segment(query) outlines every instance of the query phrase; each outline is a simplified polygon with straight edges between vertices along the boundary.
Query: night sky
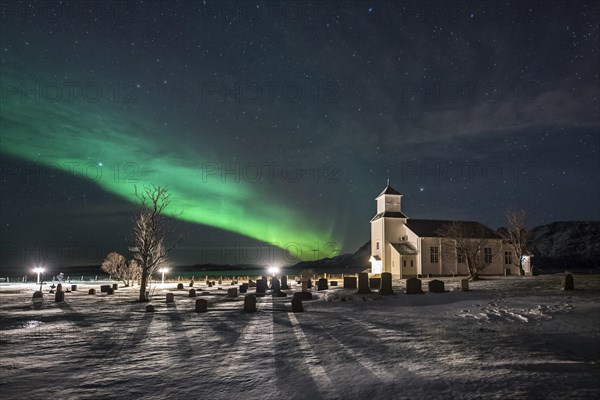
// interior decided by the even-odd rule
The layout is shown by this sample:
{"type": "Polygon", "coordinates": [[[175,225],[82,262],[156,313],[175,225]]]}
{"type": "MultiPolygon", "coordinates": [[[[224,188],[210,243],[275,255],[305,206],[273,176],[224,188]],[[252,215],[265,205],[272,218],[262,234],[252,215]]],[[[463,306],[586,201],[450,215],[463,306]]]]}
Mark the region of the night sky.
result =
{"type": "Polygon", "coordinates": [[[128,257],[127,242],[135,210],[134,186],[167,185],[172,195],[173,226],[185,239],[170,259],[176,265],[211,262],[282,264],[352,252],[369,239],[376,198],[389,180],[404,195],[402,206],[409,218],[461,219],[482,221],[494,229],[502,225],[507,207],[525,208],[532,226],[560,220],[600,220],[599,168],[599,2],[561,2],[359,2],[217,2],[208,0],[171,2],[2,2],[0,47],[1,61],[1,150],[2,172],[1,215],[2,266],[99,264],[108,251],[118,250],[128,257]]]}

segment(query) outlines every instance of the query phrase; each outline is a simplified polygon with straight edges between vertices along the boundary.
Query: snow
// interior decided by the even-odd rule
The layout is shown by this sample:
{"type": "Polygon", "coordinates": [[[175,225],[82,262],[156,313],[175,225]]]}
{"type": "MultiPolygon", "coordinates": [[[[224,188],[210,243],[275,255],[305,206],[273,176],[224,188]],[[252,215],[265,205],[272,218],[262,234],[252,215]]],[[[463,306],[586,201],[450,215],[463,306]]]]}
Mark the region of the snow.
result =
{"type": "Polygon", "coordinates": [[[44,308],[35,311],[31,306],[31,294],[39,287],[32,284],[0,284],[0,382],[2,398],[139,398],[286,399],[514,398],[566,398],[583,399],[600,397],[600,275],[575,275],[576,291],[560,291],[561,275],[531,277],[498,277],[470,283],[471,292],[457,291],[458,278],[442,278],[449,292],[405,295],[403,282],[395,282],[393,296],[364,295],[339,287],[312,293],[316,300],[304,302],[305,313],[291,313],[291,290],[287,298],[258,297],[258,312],[250,314],[242,312],[243,294],[234,299],[225,296],[228,285],[210,288],[196,282],[195,287],[209,303],[209,313],[194,313],[194,300],[186,290],[175,290],[176,283],[158,284],[153,295],[154,313],[145,313],[145,304],[135,303],[138,288],[120,288],[111,296],[99,292],[100,283],[78,283],[78,291],[65,294],[65,303],[55,303],[46,285],[44,308]],[[175,292],[175,303],[164,302],[168,291],[175,292]],[[88,295],[88,288],[97,288],[97,295],[88,295]]]}

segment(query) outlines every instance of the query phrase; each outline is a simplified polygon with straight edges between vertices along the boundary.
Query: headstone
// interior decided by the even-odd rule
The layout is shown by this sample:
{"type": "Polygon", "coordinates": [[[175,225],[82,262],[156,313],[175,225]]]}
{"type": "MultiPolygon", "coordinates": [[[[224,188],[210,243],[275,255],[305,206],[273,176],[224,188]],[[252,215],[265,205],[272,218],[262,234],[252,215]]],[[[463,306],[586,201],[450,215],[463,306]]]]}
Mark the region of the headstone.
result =
{"type": "Polygon", "coordinates": [[[72,286],[71,284],[71,291],[77,291],[77,285],[73,284],[72,286]]]}
{"type": "Polygon", "coordinates": [[[244,297],[244,311],[247,312],[256,312],[256,296],[251,294],[249,294],[244,297]]]}
{"type": "MultiPolygon", "coordinates": [[[[261,277],[262,283],[262,284],[265,290],[269,289],[268,288],[268,278],[267,276],[263,276],[261,277]]],[[[258,286],[258,281],[257,284],[258,286]]]]}
{"type": "Polygon", "coordinates": [[[246,284],[241,284],[239,287],[239,292],[242,293],[247,293],[248,287],[248,285],[246,284]]]}
{"type": "Polygon", "coordinates": [[[292,312],[296,313],[297,312],[303,312],[304,310],[303,311],[302,299],[298,297],[294,297],[292,300],[291,304],[292,306],[292,312]]]}
{"type": "Polygon", "coordinates": [[[353,276],[351,277],[344,277],[343,280],[343,287],[347,289],[356,289],[357,287],[357,278],[353,276]]]}
{"type": "Polygon", "coordinates": [[[423,293],[422,288],[422,283],[420,279],[416,278],[409,278],[407,279],[406,280],[406,294],[421,294],[423,293]]]}
{"type": "Polygon", "coordinates": [[[238,289],[236,288],[229,288],[227,291],[227,297],[237,297],[238,295],[238,289]]]}
{"type": "Polygon", "coordinates": [[[207,285],[209,286],[207,287],[212,287],[213,285],[214,284],[210,281],[208,281],[207,285]]]}
{"type": "Polygon", "coordinates": [[[61,292],[63,291],[62,284],[58,284],[56,290],[58,291],[56,292],[61,292]]]}
{"type": "Polygon", "coordinates": [[[189,290],[189,297],[196,297],[196,290],[192,288],[192,289],[189,290]]]}
{"type": "Polygon", "coordinates": [[[193,279],[192,279],[189,284],[189,287],[193,287],[195,282],[194,281],[193,279]]]}
{"type": "Polygon", "coordinates": [[[296,298],[298,298],[302,300],[312,300],[312,293],[310,292],[295,292],[293,296],[294,300],[296,298]]]}
{"type": "Polygon", "coordinates": [[[281,278],[281,289],[284,290],[289,290],[288,279],[287,275],[283,275],[281,278]]]}
{"type": "Polygon", "coordinates": [[[507,276],[511,275],[511,271],[510,268],[505,268],[504,271],[504,275],[507,276]]]}
{"type": "Polygon", "coordinates": [[[178,283],[177,286],[177,290],[183,290],[184,288],[184,287],[183,283],[178,283]]]}
{"type": "Polygon", "coordinates": [[[195,312],[200,313],[207,312],[208,303],[207,300],[203,299],[197,299],[195,303],[195,312]]]}
{"type": "Polygon", "coordinates": [[[254,282],[251,278],[248,283],[248,286],[249,288],[256,287],[256,282],[254,282]]]}
{"type": "Polygon", "coordinates": [[[370,289],[369,288],[369,280],[368,273],[359,273],[358,284],[358,294],[367,294],[371,293],[370,289]]]}
{"type": "Polygon", "coordinates": [[[323,278],[320,278],[317,283],[317,289],[318,291],[323,290],[327,290],[328,288],[328,283],[327,279],[323,278]]]}
{"type": "Polygon", "coordinates": [[[209,286],[211,282],[209,281],[208,276],[205,281],[205,283],[208,287],[209,286]]]}
{"type": "Polygon", "coordinates": [[[154,306],[151,304],[147,304],[145,307],[145,311],[148,312],[154,312],[155,310],[154,306]]]}
{"type": "Polygon", "coordinates": [[[369,288],[372,289],[380,289],[381,283],[381,278],[369,278],[369,288]]]}
{"type": "Polygon", "coordinates": [[[113,295],[114,293],[114,289],[111,287],[110,286],[107,290],[107,295],[113,295]]]}
{"type": "Polygon", "coordinates": [[[278,278],[277,277],[273,277],[272,279],[271,277],[271,290],[278,292],[281,290],[281,284],[278,278]]]}
{"type": "Polygon", "coordinates": [[[223,279],[222,281],[222,277],[221,276],[218,280],[218,285],[222,285],[223,279]]]}
{"type": "Polygon", "coordinates": [[[176,301],[174,299],[174,293],[170,292],[169,291],[166,295],[166,302],[168,303],[176,301]]]}
{"type": "Polygon", "coordinates": [[[433,280],[428,283],[428,289],[430,293],[443,293],[445,292],[444,283],[443,281],[439,280],[433,280]]]}
{"type": "Polygon", "coordinates": [[[311,289],[312,287],[312,283],[311,279],[307,279],[306,283],[307,287],[307,289],[311,289]]]}
{"type": "Polygon", "coordinates": [[[35,291],[37,292],[34,292],[32,298],[33,308],[36,309],[41,309],[43,305],[43,292],[39,291],[35,291]]]}
{"type": "Polygon", "coordinates": [[[64,300],[65,292],[61,291],[57,291],[55,295],[55,302],[63,302],[64,300]]]}
{"type": "Polygon", "coordinates": [[[338,282],[336,281],[330,281],[329,285],[330,284],[332,286],[338,286],[338,282]]]}
{"type": "Polygon", "coordinates": [[[460,287],[461,291],[469,291],[469,280],[467,279],[461,279],[460,283],[461,285],[460,287]]]}
{"type": "Polygon", "coordinates": [[[571,274],[567,274],[564,279],[563,288],[563,290],[567,291],[574,290],[574,279],[572,275],[571,274]]]}
{"type": "Polygon", "coordinates": [[[256,293],[259,293],[264,294],[266,291],[266,281],[262,279],[256,281],[256,293]]]}
{"type": "Polygon", "coordinates": [[[307,281],[302,281],[301,284],[302,292],[308,292],[308,285],[307,281]]]}
{"type": "Polygon", "coordinates": [[[109,285],[101,285],[101,293],[105,293],[109,291],[107,290],[112,287],[109,285]]]}
{"type": "Polygon", "coordinates": [[[90,295],[94,295],[96,294],[96,290],[92,288],[90,290],[89,288],[88,294],[90,295]]]}
{"type": "Polygon", "coordinates": [[[393,294],[392,283],[392,274],[388,272],[383,272],[381,275],[381,284],[380,288],[379,293],[385,295],[389,295],[393,294]]]}
{"type": "Polygon", "coordinates": [[[112,288],[114,291],[118,290],[118,283],[114,283],[112,286],[112,288]]]}

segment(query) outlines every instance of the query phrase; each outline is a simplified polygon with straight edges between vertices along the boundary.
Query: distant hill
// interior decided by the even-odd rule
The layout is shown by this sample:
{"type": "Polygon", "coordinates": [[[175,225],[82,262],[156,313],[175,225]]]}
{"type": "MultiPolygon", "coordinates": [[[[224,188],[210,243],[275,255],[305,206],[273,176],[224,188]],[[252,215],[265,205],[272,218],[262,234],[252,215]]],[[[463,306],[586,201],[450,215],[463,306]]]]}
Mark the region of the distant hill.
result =
{"type": "MultiPolygon", "coordinates": [[[[535,227],[532,231],[531,245],[534,256],[533,265],[543,268],[550,269],[600,269],[600,221],[569,221],[567,222],[556,222],[535,227]]],[[[299,262],[293,267],[303,269],[328,268],[358,267],[370,268],[368,260],[370,256],[370,240],[353,253],[345,254],[330,258],[312,261],[299,262]]]]}
{"type": "Polygon", "coordinates": [[[556,222],[536,227],[532,230],[532,249],[534,254],[533,265],[545,268],[586,269],[600,269],[600,221],[569,221],[567,222],[556,222]]]}

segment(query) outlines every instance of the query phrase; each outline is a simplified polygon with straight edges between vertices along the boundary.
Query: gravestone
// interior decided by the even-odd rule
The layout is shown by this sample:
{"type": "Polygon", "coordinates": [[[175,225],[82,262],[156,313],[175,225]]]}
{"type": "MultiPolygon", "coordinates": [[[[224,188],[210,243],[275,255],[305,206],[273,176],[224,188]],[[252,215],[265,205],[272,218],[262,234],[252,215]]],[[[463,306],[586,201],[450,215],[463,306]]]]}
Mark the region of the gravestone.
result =
{"type": "Polygon", "coordinates": [[[168,303],[176,301],[174,299],[174,293],[170,292],[166,294],[166,302],[168,303]]]}
{"type": "Polygon", "coordinates": [[[248,285],[246,284],[241,284],[239,287],[239,292],[242,293],[247,293],[248,287],[248,285]]]}
{"type": "Polygon", "coordinates": [[[43,305],[43,292],[39,291],[35,291],[33,294],[32,298],[33,308],[36,309],[41,309],[43,305]]]}
{"type": "Polygon", "coordinates": [[[207,286],[211,283],[208,278],[208,276],[205,281],[205,283],[207,286]]]}
{"type": "Polygon", "coordinates": [[[145,311],[148,312],[154,312],[155,310],[154,306],[151,304],[149,304],[145,306],[145,311]]]}
{"type": "Polygon", "coordinates": [[[370,278],[369,281],[369,288],[372,289],[379,289],[381,285],[381,278],[370,278]]]}
{"type": "Polygon", "coordinates": [[[271,290],[275,291],[277,292],[281,290],[281,284],[278,278],[277,277],[273,277],[271,280],[271,290]]]}
{"type": "Polygon", "coordinates": [[[293,296],[294,299],[298,298],[302,300],[312,300],[312,293],[310,292],[295,292],[293,296]]]}
{"type": "Polygon", "coordinates": [[[308,292],[308,286],[307,281],[302,281],[301,284],[301,288],[302,292],[308,292]]]}
{"type": "Polygon", "coordinates": [[[112,283],[112,288],[114,291],[118,290],[118,283],[114,283],[113,285],[112,283]]]}
{"type": "Polygon", "coordinates": [[[420,279],[416,278],[409,278],[407,279],[406,280],[406,294],[421,294],[423,293],[422,288],[422,283],[420,279]]]}
{"type": "Polygon", "coordinates": [[[222,285],[223,280],[221,276],[218,280],[218,285],[222,285]]]}
{"type": "Polygon", "coordinates": [[[64,300],[64,298],[65,292],[61,291],[57,291],[55,295],[55,302],[63,302],[64,300]]]}
{"type": "Polygon", "coordinates": [[[248,283],[248,286],[249,288],[256,287],[256,282],[254,282],[251,278],[248,283]]]}
{"type": "Polygon", "coordinates": [[[109,291],[107,290],[112,287],[109,285],[101,285],[101,293],[105,293],[109,291]]]}
{"type": "Polygon", "coordinates": [[[190,289],[189,292],[189,297],[196,297],[196,290],[194,289],[190,289]]]}
{"type": "Polygon", "coordinates": [[[183,290],[184,288],[184,287],[183,283],[178,283],[177,288],[177,290],[183,290]]]}
{"type": "Polygon", "coordinates": [[[195,303],[195,312],[200,313],[207,312],[208,303],[207,300],[203,299],[197,299],[195,303]]]}
{"type": "Polygon", "coordinates": [[[195,282],[194,281],[193,279],[192,279],[189,284],[189,287],[193,287],[195,282]]]}
{"type": "Polygon", "coordinates": [[[318,291],[323,290],[327,290],[328,288],[328,280],[325,278],[320,278],[317,283],[317,289],[318,291]]]}
{"type": "Polygon", "coordinates": [[[347,289],[356,289],[357,287],[357,278],[355,277],[344,277],[343,280],[343,287],[347,289]]]}
{"type": "Polygon", "coordinates": [[[92,288],[90,290],[89,288],[88,294],[90,295],[94,295],[96,294],[96,290],[92,288]]]}
{"type": "Polygon", "coordinates": [[[511,271],[510,268],[505,268],[504,271],[504,275],[507,276],[511,275],[511,271]]]}
{"type": "Polygon", "coordinates": [[[358,282],[358,294],[367,294],[371,293],[370,289],[369,288],[369,280],[368,273],[359,273],[358,282]]]}
{"type": "Polygon", "coordinates": [[[430,293],[443,293],[445,292],[444,283],[443,281],[439,280],[433,280],[428,283],[428,289],[430,293]]]}
{"type": "Polygon", "coordinates": [[[294,297],[292,300],[291,304],[292,306],[292,312],[296,313],[297,312],[303,312],[304,310],[303,311],[302,299],[298,297],[294,297]]]}
{"type": "Polygon", "coordinates": [[[262,279],[256,281],[256,293],[259,293],[264,294],[266,291],[266,281],[262,279]]]}
{"type": "Polygon", "coordinates": [[[289,290],[288,279],[287,275],[283,275],[281,278],[281,289],[284,290],[289,290]]]}
{"type": "Polygon", "coordinates": [[[244,311],[247,312],[256,312],[256,296],[251,294],[249,294],[244,297],[244,311]]]}
{"type": "Polygon", "coordinates": [[[107,295],[113,295],[114,293],[114,289],[111,287],[110,286],[107,290],[107,295]]]}
{"type": "Polygon", "coordinates": [[[75,285],[71,285],[71,291],[77,291],[77,285],[73,284],[75,285]]]}
{"type": "Polygon", "coordinates": [[[469,280],[467,279],[461,279],[460,284],[461,285],[460,288],[461,291],[469,291],[469,280]]]}
{"type": "Polygon", "coordinates": [[[227,297],[234,297],[234,298],[238,296],[238,289],[236,288],[229,288],[227,291],[227,297]]]}
{"type": "MultiPolygon", "coordinates": [[[[261,277],[262,283],[264,290],[267,290],[268,288],[268,278],[267,276],[263,276],[261,277]]],[[[257,281],[257,286],[260,281],[261,280],[257,281]]]]}
{"type": "Polygon", "coordinates": [[[307,279],[306,283],[307,287],[307,289],[311,289],[312,287],[312,283],[311,279],[307,279]]]}
{"type": "Polygon", "coordinates": [[[58,291],[56,292],[61,292],[63,291],[62,286],[62,284],[58,284],[56,290],[58,291]]]}
{"type": "Polygon", "coordinates": [[[212,287],[213,285],[214,284],[210,281],[208,281],[207,285],[209,286],[207,287],[212,287]]]}
{"type": "Polygon", "coordinates": [[[564,279],[563,288],[563,290],[567,291],[574,290],[574,279],[572,275],[571,274],[567,274],[564,279]]]}
{"type": "Polygon", "coordinates": [[[383,295],[389,295],[393,294],[392,283],[392,274],[388,272],[383,272],[381,275],[381,284],[380,288],[379,293],[383,295]]]}

